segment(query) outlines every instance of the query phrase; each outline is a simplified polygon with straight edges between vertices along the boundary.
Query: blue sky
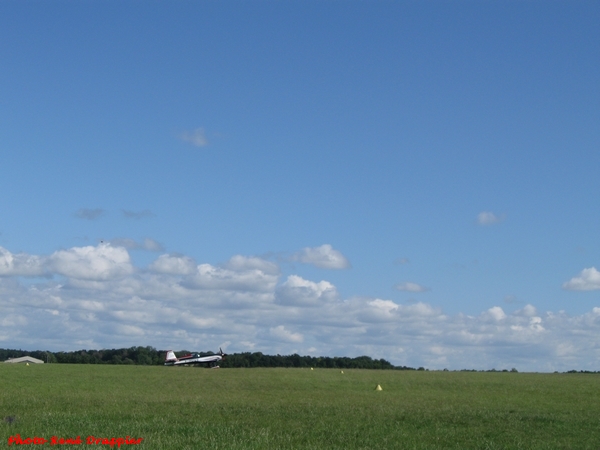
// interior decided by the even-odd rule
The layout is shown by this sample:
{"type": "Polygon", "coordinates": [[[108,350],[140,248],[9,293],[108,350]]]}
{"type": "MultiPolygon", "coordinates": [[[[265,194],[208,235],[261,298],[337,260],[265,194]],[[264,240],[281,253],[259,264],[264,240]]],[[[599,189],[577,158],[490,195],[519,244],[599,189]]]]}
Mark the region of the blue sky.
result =
{"type": "Polygon", "coordinates": [[[523,370],[597,369],[600,358],[600,210],[597,206],[600,166],[600,5],[596,2],[411,2],[315,2],[306,0],[279,2],[1,2],[0,7],[0,172],[0,347],[56,350],[151,345],[163,349],[262,351],[266,353],[383,357],[397,364],[435,368],[516,368],[523,370]]]}

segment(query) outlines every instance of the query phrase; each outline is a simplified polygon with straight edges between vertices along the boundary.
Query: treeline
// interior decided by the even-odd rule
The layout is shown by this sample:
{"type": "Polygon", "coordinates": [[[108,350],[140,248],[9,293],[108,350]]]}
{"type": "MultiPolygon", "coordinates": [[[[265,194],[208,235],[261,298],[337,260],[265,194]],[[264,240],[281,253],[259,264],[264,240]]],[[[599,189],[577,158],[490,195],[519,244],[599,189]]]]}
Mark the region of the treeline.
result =
{"type": "Polygon", "coordinates": [[[600,371],[596,371],[582,370],[579,371],[575,370],[570,370],[564,373],[573,374],[578,374],[576,373],[585,374],[595,374],[600,373],[600,371]]]}
{"type": "Polygon", "coordinates": [[[384,359],[373,359],[367,356],[362,356],[354,358],[344,357],[321,357],[301,356],[297,354],[289,355],[266,355],[260,352],[251,353],[250,352],[227,355],[225,359],[219,363],[221,367],[226,367],[237,368],[244,367],[248,368],[259,367],[291,367],[299,368],[312,367],[316,368],[363,369],[378,369],[415,370],[404,366],[395,366],[384,359]]]}
{"type": "MultiPolygon", "coordinates": [[[[260,352],[228,354],[219,364],[223,368],[287,367],[300,368],[304,367],[349,369],[354,368],[361,369],[416,370],[405,366],[395,366],[384,359],[373,359],[367,355],[354,358],[344,357],[321,357],[301,356],[297,354],[289,355],[266,355],[260,352]]],[[[49,363],[92,364],[125,364],[148,365],[163,365],[165,360],[166,351],[147,346],[118,349],[86,350],[79,350],[70,352],[29,351],[5,349],[0,349],[0,361],[25,356],[30,356],[49,363]]],[[[186,349],[175,353],[178,357],[189,353],[186,349]]],[[[214,355],[213,351],[199,354],[203,356],[214,355]]]]}

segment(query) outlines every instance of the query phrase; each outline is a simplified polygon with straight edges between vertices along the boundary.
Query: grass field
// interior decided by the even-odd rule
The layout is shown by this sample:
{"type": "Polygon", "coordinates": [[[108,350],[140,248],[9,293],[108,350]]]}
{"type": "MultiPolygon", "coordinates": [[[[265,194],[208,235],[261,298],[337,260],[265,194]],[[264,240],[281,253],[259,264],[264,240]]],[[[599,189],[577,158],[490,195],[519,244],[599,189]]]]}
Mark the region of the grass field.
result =
{"type": "MultiPolygon", "coordinates": [[[[600,374],[552,374],[345,370],[321,369],[208,369],[147,366],[83,365],[24,365],[0,364],[0,430],[3,446],[8,447],[9,436],[52,438],[82,438],[81,447],[92,447],[84,442],[88,436],[107,438],[144,438],[140,445],[124,445],[120,448],[229,449],[383,449],[387,448],[416,449],[600,449],[600,374]],[[374,391],[378,383],[383,391],[374,391]]],[[[51,447],[46,444],[26,446],[36,448],[51,447]]],[[[72,448],[78,445],[65,445],[61,448],[72,448]]]]}

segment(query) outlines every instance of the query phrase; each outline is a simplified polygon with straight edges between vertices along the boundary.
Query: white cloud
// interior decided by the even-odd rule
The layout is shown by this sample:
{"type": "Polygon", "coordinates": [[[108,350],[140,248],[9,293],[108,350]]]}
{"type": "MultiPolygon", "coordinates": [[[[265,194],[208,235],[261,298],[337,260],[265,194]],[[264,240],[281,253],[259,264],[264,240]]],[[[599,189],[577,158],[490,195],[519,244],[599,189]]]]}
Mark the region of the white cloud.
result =
{"type": "Polygon", "coordinates": [[[570,281],[566,282],[562,285],[563,289],[570,290],[577,290],[581,291],[598,290],[600,289],[600,272],[595,267],[591,267],[583,270],[578,277],[573,277],[570,281]]]}
{"type": "Polygon", "coordinates": [[[404,282],[406,283],[402,283],[395,285],[395,289],[401,291],[405,291],[415,293],[428,291],[430,289],[426,287],[416,283],[408,282],[404,282]]]}
{"type": "Polygon", "coordinates": [[[243,258],[234,257],[222,267],[214,266],[210,264],[202,264],[198,265],[195,273],[186,278],[186,286],[195,289],[262,292],[273,292],[278,279],[278,275],[273,268],[277,267],[272,263],[256,258],[243,258]]]}
{"type": "Polygon", "coordinates": [[[136,337],[146,335],[143,329],[137,326],[122,324],[116,324],[114,327],[114,331],[117,335],[136,336],[136,337]]]}
{"type": "Polygon", "coordinates": [[[256,345],[255,343],[247,341],[242,341],[238,343],[245,348],[251,351],[255,349],[256,345]]]}
{"type": "Polygon", "coordinates": [[[38,256],[22,253],[14,254],[2,247],[0,247],[0,276],[39,276],[45,274],[44,263],[45,263],[44,258],[38,256]]]}
{"type": "Polygon", "coordinates": [[[391,314],[392,311],[395,311],[399,309],[398,305],[392,301],[387,300],[375,299],[376,300],[368,301],[367,303],[375,308],[383,311],[387,314],[391,314]]]}
{"type": "Polygon", "coordinates": [[[492,212],[482,212],[478,214],[477,219],[477,223],[480,225],[490,225],[495,224],[501,222],[504,218],[503,216],[499,216],[495,214],[492,212]]]}
{"type": "Polygon", "coordinates": [[[294,333],[286,329],[282,324],[278,326],[270,329],[270,335],[276,339],[285,341],[289,342],[298,343],[303,342],[303,338],[302,334],[298,333],[294,333]]]}
{"type": "Polygon", "coordinates": [[[442,317],[441,311],[436,309],[425,303],[420,302],[410,305],[401,305],[389,300],[375,299],[366,301],[367,308],[361,311],[359,315],[359,320],[371,322],[383,321],[390,322],[402,322],[411,321],[413,326],[425,318],[429,318],[438,316],[442,317]]]}
{"type": "Polygon", "coordinates": [[[499,321],[505,319],[506,315],[501,307],[495,306],[486,311],[487,312],[482,315],[484,317],[488,317],[495,321],[499,321]]]}
{"type": "Polygon", "coordinates": [[[0,318],[0,327],[21,327],[26,326],[28,322],[26,317],[22,315],[16,314],[10,314],[0,318]]]}
{"type": "Polygon", "coordinates": [[[279,274],[279,269],[278,265],[269,261],[256,257],[248,257],[241,255],[234,255],[223,267],[236,271],[253,270],[258,270],[264,273],[275,275],[279,274]]]}
{"type": "Polygon", "coordinates": [[[149,266],[150,270],[161,273],[173,275],[189,275],[194,273],[197,268],[197,264],[192,258],[185,256],[162,254],[149,266]]]}
{"type": "Polygon", "coordinates": [[[206,147],[209,143],[206,137],[205,132],[203,128],[197,128],[191,131],[186,131],[180,134],[179,137],[182,141],[189,143],[197,147],[206,147]]]}
{"type": "Polygon", "coordinates": [[[290,275],[287,279],[276,291],[276,301],[280,304],[284,305],[307,306],[317,306],[324,302],[336,300],[339,297],[335,286],[326,281],[321,281],[317,283],[305,279],[296,275],[290,275]]]}
{"type": "Polygon", "coordinates": [[[521,315],[527,317],[531,317],[536,315],[537,314],[537,310],[533,305],[529,304],[527,304],[523,309],[515,311],[514,315],[521,315]]]}
{"type": "Polygon", "coordinates": [[[200,317],[196,317],[191,314],[181,319],[182,323],[197,329],[216,328],[220,327],[221,321],[214,318],[200,317]]]}
{"type": "Polygon", "coordinates": [[[128,252],[125,248],[119,247],[114,247],[108,244],[101,244],[97,246],[76,247],[66,250],[61,250],[54,253],[48,258],[48,265],[54,273],[60,274],[70,278],[100,281],[123,277],[132,273],[133,269],[128,252]]]}
{"type": "Polygon", "coordinates": [[[292,260],[314,265],[317,267],[327,269],[345,269],[350,267],[349,261],[344,257],[342,253],[334,249],[330,244],[325,244],[318,247],[308,247],[303,249],[292,256],[292,260]]]}

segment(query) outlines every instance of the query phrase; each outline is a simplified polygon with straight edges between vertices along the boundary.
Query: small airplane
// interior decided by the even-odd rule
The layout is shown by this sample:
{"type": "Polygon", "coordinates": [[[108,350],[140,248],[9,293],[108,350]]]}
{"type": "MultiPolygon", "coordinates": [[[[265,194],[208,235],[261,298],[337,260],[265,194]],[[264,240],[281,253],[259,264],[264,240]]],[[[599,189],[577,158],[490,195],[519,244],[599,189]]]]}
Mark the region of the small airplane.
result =
{"type": "Polygon", "coordinates": [[[191,353],[181,357],[177,358],[175,354],[172,350],[167,351],[166,357],[164,365],[166,366],[181,365],[189,365],[208,364],[212,368],[219,368],[218,362],[224,359],[226,355],[220,348],[219,353],[214,355],[201,357],[199,353],[191,353]]]}

